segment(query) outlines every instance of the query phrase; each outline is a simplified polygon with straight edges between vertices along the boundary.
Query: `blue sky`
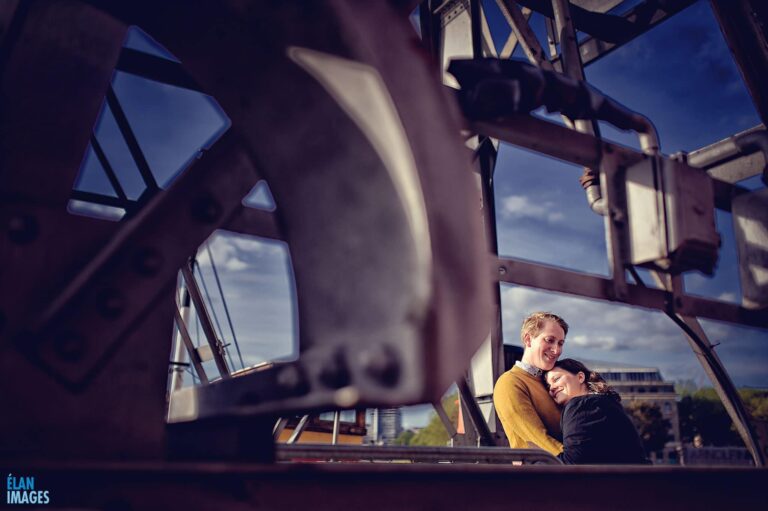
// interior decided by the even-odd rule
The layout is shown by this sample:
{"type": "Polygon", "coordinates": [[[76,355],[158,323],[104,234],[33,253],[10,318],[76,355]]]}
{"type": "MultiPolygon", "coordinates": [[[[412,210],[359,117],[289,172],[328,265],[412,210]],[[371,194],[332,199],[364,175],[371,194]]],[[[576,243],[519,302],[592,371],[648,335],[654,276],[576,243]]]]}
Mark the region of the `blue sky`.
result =
{"type": "MultiPolygon", "coordinates": [[[[707,3],[700,1],[681,14],[586,68],[587,79],[599,89],[625,105],[648,116],[657,125],[664,154],[696,149],[760,123],[757,115],[707,3]]],[[[501,144],[496,171],[496,193],[499,250],[501,254],[601,275],[608,275],[602,219],[589,210],[578,180],[581,168],[501,144]]],[[[523,317],[533,310],[551,310],[565,317],[572,327],[565,346],[565,356],[658,367],[666,379],[707,383],[704,374],[679,330],[661,313],[507,285],[502,286],[504,340],[519,345],[518,329],[523,317]]],[[[282,243],[220,233],[212,237],[209,245],[246,364],[295,356],[297,349],[292,275],[287,247],[282,243]]],[[[229,126],[228,120],[212,99],[198,93],[160,84],[118,72],[112,83],[160,186],[168,184],[202,149],[212,144],[229,126]]],[[[768,387],[768,332],[706,321],[704,325],[736,385],[768,387]]],[[[738,303],[740,294],[730,215],[718,211],[718,228],[724,241],[716,274],[711,278],[693,274],[685,277],[688,292],[738,303]]],[[[96,134],[129,197],[138,197],[144,187],[111,115],[107,111],[97,123],[96,134]]],[[[114,194],[91,152],[85,158],[76,189],[114,194]]],[[[232,340],[207,253],[201,250],[199,264],[225,339],[232,340]]],[[[126,46],[169,57],[161,48],[136,30],[131,30],[126,46]]],[[[498,18],[494,2],[485,2],[494,38],[500,47],[509,30],[498,18]]],[[[256,207],[271,208],[267,189],[261,184],[247,200],[256,207]]],[[[604,136],[637,148],[636,137],[602,126],[604,136]]],[[[406,425],[423,423],[428,409],[406,415],[406,425]]],[[[537,15],[531,23],[540,34],[543,24],[537,15]]]]}

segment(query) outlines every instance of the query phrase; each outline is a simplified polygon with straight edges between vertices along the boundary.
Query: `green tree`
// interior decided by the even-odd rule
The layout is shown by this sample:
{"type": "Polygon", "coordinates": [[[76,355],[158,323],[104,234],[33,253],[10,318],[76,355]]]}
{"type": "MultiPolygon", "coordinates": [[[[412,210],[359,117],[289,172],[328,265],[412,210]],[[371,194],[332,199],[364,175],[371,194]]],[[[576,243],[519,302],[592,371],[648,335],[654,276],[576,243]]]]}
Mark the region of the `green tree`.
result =
{"type": "MultiPolygon", "coordinates": [[[[437,414],[433,412],[427,425],[413,436],[409,445],[420,446],[445,446],[450,439],[449,435],[437,414]]],[[[444,408],[455,428],[458,421],[458,394],[453,394],[444,398],[442,402],[444,408]]]]}
{"type": "Polygon", "coordinates": [[[393,441],[393,445],[400,445],[405,446],[410,445],[413,439],[416,434],[413,430],[405,430],[393,441]]]}
{"type": "MultiPolygon", "coordinates": [[[[704,388],[684,393],[679,404],[679,411],[681,435],[683,442],[690,442],[696,434],[701,435],[705,445],[724,446],[736,445],[741,446],[743,443],[735,428],[720,399],[713,388],[704,388]]],[[[753,419],[768,420],[768,391],[749,389],[740,389],[739,393],[747,411],[753,419]]]]}
{"type": "Polygon", "coordinates": [[[671,424],[669,420],[663,417],[661,410],[658,404],[653,404],[641,402],[632,402],[627,407],[630,417],[635,425],[642,440],[647,453],[656,452],[662,450],[664,446],[672,437],[670,433],[671,424]]]}

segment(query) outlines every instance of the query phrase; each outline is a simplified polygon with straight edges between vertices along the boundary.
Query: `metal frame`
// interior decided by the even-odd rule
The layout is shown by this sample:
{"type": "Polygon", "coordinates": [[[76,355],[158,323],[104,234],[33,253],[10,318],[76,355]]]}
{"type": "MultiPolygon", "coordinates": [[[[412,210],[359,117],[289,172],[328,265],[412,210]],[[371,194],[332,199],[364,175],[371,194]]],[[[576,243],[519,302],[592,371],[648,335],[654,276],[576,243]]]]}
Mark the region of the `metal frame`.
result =
{"type": "MultiPolygon", "coordinates": [[[[499,260],[497,280],[646,307],[667,312],[674,319],[678,313],[690,318],[699,316],[766,328],[768,324],[764,311],[757,311],[721,302],[686,295],[680,287],[666,291],[650,290],[640,285],[627,283],[625,268],[631,268],[624,250],[626,236],[626,207],[623,188],[623,169],[646,156],[599,139],[596,121],[576,121],[574,128],[587,136],[581,136],[559,126],[527,116],[519,116],[494,122],[478,121],[470,123],[469,129],[473,132],[507,141],[529,149],[585,166],[585,175],[581,179],[587,189],[589,201],[595,211],[605,216],[606,240],[611,278],[605,279],[522,261],[499,260]],[[590,168],[600,168],[600,182],[595,174],[590,168]],[[549,145],[546,140],[558,140],[549,145]]],[[[622,17],[589,12],[564,0],[541,1],[531,0],[518,2],[553,19],[549,24],[551,60],[547,59],[543,49],[527,23],[517,2],[504,0],[497,3],[530,61],[543,69],[565,68],[565,74],[580,81],[584,79],[581,60],[589,62],[617,45],[632,39],[673,14],[689,6],[692,2],[682,1],[667,5],[662,13],[656,4],[642,3],[622,17]],[[590,55],[588,44],[595,44],[593,39],[580,44],[576,41],[575,26],[611,41],[607,44],[603,41],[600,54],[590,55]],[[554,56],[556,43],[561,44],[561,55],[554,56]]],[[[759,466],[764,464],[763,455],[757,447],[757,440],[744,414],[740,399],[716,357],[699,359],[723,399],[728,403],[727,408],[759,466]]],[[[746,191],[715,179],[716,205],[722,209],[730,210],[730,199],[746,191]]],[[[647,154],[656,154],[659,145],[653,126],[645,119],[640,143],[647,154]]],[[[483,197],[493,196],[492,181],[483,178],[483,197]]],[[[592,7],[607,10],[615,6],[615,2],[596,2],[592,7]]],[[[489,232],[495,232],[495,218],[491,218],[489,232]]],[[[701,158],[698,153],[692,153],[692,163],[701,158]]],[[[496,296],[497,314],[500,319],[500,305],[496,296]]],[[[757,149],[766,147],[761,138],[757,149]]],[[[475,8],[473,17],[478,20],[480,16],[475,8]]],[[[476,33],[479,27],[476,22],[473,26],[476,33]]],[[[567,125],[572,126],[570,119],[565,119],[567,125]]],[[[717,147],[707,153],[716,153],[717,147]]],[[[494,344],[502,342],[494,338],[494,344]]]]}
{"type": "MultiPolygon", "coordinates": [[[[222,86],[212,61],[232,72],[259,69],[233,51],[225,62],[215,61],[215,51],[199,57],[186,42],[217,9],[201,1],[184,10],[182,22],[169,29],[166,21],[173,6],[148,2],[116,3],[93,0],[87,4],[72,2],[9,2],[0,7],[0,26],[12,18],[0,51],[0,79],[7,95],[40,99],[16,104],[3,97],[0,217],[8,228],[0,256],[22,262],[13,272],[0,267],[0,275],[14,284],[14,295],[0,297],[0,369],[4,395],[19,418],[3,425],[3,460],[61,458],[122,460],[116,464],[14,463],[14,469],[51,477],[61,492],[71,491],[76,505],[115,506],[112,482],[130,490],[118,505],[154,495],[157,504],[186,497],[192,505],[232,503],[232,481],[246,489],[256,486],[259,503],[268,507],[281,497],[293,503],[316,491],[325,483],[337,490],[355,481],[362,483],[357,499],[374,487],[383,490],[375,505],[392,509],[402,484],[422,482],[412,507],[438,502],[457,504],[456,484],[491,488],[480,508],[508,501],[515,487],[524,495],[541,494],[554,501],[585,494],[584,477],[601,488],[598,501],[575,499],[574,510],[619,501],[643,510],[664,495],[670,505],[708,504],[756,506],[764,500],[765,471],[607,469],[548,467],[475,467],[461,471],[368,469],[250,468],[241,464],[129,464],[124,457],[164,460],[167,432],[172,438],[179,428],[163,429],[163,398],[157,391],[165,383],[167,344],[154,342],[170,330],[175,316],[184,343],[191,341],[171,297],[177,272],[211,232],[219,228],[291,240],[294,217],[286,217],[291,207],[277,197],[281,211],[272,214],[239,204],[260,177],[255,161],[289,203],[291,186],[275,169],[282,161],[251,122],[250,112],[268,106],[249,85],[247,76],[243,86],[253,97],[222,86]],[[108,83],[116,62],[119,69],[194,90],[220,89],[220,98],[243,130],[229,132],[167,190],[159,189],[108,83]],[[118,196],[107,198],[70,189],[104,94],[129,147],[149,190],[138,203],[128,204],[94,139],[94,150],[118,196]],[[126,23],[136,22],[160,33],[188,58],[189,73],[178,64],[120,49],[126,23]],[[79,198],[127,209],[131,214],[123,222],[108,225],[58,214],[70,198],[79,198]],[[76,233],[77,240],[50,262],[35,249],[54,244],[58,232],[76,233]],[[52,53],[63,56],[49,66],[31,65],[27,58],[52,53]],[[189,493],[175,491],[179,479],[192,477],[203,483],[189,493]],[[625,497],[639,483],[653,486],[655,492],[625,497]],[[60,146],[32,148],[31,143],[63,137],[60,146]],[[43,402],[62,424],[44,424],[43,402]],[[31,127],[22,120],[45,117],[56,121],[31,127]],[[114,411],[117,403],[127,403],[116,416],[102,417],[100,410],[114,411]],[[717,493],[724,483],[735,487],[736,496],[717,493]],[[61,30],[47,32],[45,19],[55,19],[61,30]],[[17,284],[25,280],[41,282],[32,291],[17,284]],[[560,482],[561,495],[551,495],[553,481],[560,482]],[[65,443],[71,436],[99,441],[65,443]],[[18,377],[32,375],[33,385],[18,377]],[[116,446],[113,435],[127,440],[116,446]]],[[[478,157],[489,238],[493,246],[493,137],[603,171],[612,275],[609,279],[492,256],[491,283],[509,282],[666,311],[683,328],[695,348],[703,350],[703,364],[713,376],[758,465],[763,465],[754,436],[709,343],[691,317],[698,316],[767,328],[765,312],[685,295],[678,281],[666,282],[663,290],[626,282],[626,257],[620,250],[621,169],[644,158],[642,154],[557,125],[522,115],[496,122],[472,122],[468,128],[479,134],[478,157]],[[557,146],[546,140],[555,133],[557,146]]],[[[348,28],[364,22],[370,30],[348,30],[342,51],[379,71],[390,86],[419,161],[432,173],[424,177],[447,195],[455,177],[444,173],[456,168],[458,137],[439,151],[429,151],[452,136],[453,113],[442,112],[444,90],[428,81],[420,60],[397,62],[388,50],[394,42],[409,48],[411,35],[384,4],[337,2],[328,8],[338,26],[348,28]],[[418,73],[426,90],[416,90],[395,78],[418,73]],[[399,32],[383,34],[372,34],[384,18],[399,32]]],[[[292,407],[316,408],[319,403],[358,403],[341,383],[319,401],[303,400],[305,370],[322,366],[331,372],[312,376],[336,383],[347,381],[336,351],[318,352],[312,364],[275,366],[267,378],[243,376],[244,385],[235,388],[209,320],[207,330],[223,380],[195,390],[200,408],[194,427],[214,433],[229,419],[243,427],[252,416],[292,407]],[[261,406],[260,392],[275,390],[284,401],[272,408],[261,406]]],[[[556,1],[556,30],[567,55],[580,55],[584,64],[691,4],[687,1],[668,2],[663,14],[649,0],[624,18],[572,10],[575,27],[568,24],[567,2],[556,1]],[[612,42],[574,44],[573,31],[580,28],[612,42]],[[617,42],[616,31],[629,23],[635,27],[617,42]]],[[[471,10],[472,54],[477,58],[491,52],[479,0],[470,4],[422,2],[423,45],[435,56],[440,55],[440,35],[446,25],[444,9],[471,10]]],[[[368,353],[367,371],[384,389],[392,378],[386,350],[368,353]]],[[[429,333],[450,334],[472,321],[475,328],[487,319],[479,312],[459,321],[449,316],[429,325],[429,333]]],[[[229,48],[238,30],[200,33],[207,38],[194,48],[229,48]]],[[[749,81],[760,75],[743,57],[756,54],[763,64],[767,57],[747,44],[734,51],[749,81]]],[[[441,344],[440,365],[425,357],[419,361],[435,372],[449,366],[455,353],[441,344]]],[[[743,189],[723,181],[715,181],[721,207],[743,189]]],[[[516,18],[516,38],[543,55],[525,35],[524,15],[516,18]]],[[[494,442],[485,420],[470,413],[485,444],[494,442]]],[[[739,23],[722,2],[714,2],[722,24],[739,23]]],[[[498,291],[491,332],[494,344],[500,344],[498,291]]],[[[486,284],[468,288],[467,301],[486,295],[486,284]]],[[[478,412],[469,384],[461,382],[462,397],[478,412]]],[[[219,20],[223,27],[244,27],[239,16],[219,20]]],[[[466,461],[486,461],[485,451],[473,449],[466,461]]],[[[448,248],[481,242],[469,228],[469,239],[448,248]]],[[[430,373],[430,383],[450,381],[445,374],[430,373]]],[[[738,8],[758,9],[753,1],[741,0],[738,8]]],[[[540,65],[547,68],[560,60],[539,58],[540,65]]],[[[541,7],[550,3],[528,0],[519,4],[541,7]]],[[[445,453],[434,451],[426,458],[445,460],[445,453]]],[[[612,2],[580,2],[606,9],[612,2]]],[[[762,113],[761,91],[751,90],[762,113]]],[[[282,93],[286,83],[274,83],[272,92],[282,93]]],[[[363,144],[356,138],[345,146],[354,150],[363,144]]],[[[422,455],[389,451],[382,456],[422,455]]],[[[447,263],[436,270],[437,276],[451,269],[447,263]]],[[[737,37],[730,28],[723,28],[729,40],[737,37]]],[[[448,292],[439,296],[450,302],[456,296],[448,292]]],[[[270,133],[285,127],[280,118],[270,133]]],[[[249,453],[235,453],[235,459],[248,459],[249,453]]],[[[245,56],[254,48],[239,45],[245,56]]],[[[320,88],[315,99],[328,97],[320,88]]],[[[206,310],[198,296],[198,312],[206,310]]],[[[752,33],[759,23],[748,21],[752,33]]],[[[497,347],[494,371],[499,371],[497,347]]]]}
{"type": "Polygon", "coordinates": [[[536,449],[511,449],[500,447],[427,447],[363,446],[314,444],[278,444],[276,448],[276,459],[283,462],[301,460],[323,461],[402,462],[423,463],[504,464],[511,465],[515,463],[525,464],[562,465],[560,461],[549,453],[536,449]]]}

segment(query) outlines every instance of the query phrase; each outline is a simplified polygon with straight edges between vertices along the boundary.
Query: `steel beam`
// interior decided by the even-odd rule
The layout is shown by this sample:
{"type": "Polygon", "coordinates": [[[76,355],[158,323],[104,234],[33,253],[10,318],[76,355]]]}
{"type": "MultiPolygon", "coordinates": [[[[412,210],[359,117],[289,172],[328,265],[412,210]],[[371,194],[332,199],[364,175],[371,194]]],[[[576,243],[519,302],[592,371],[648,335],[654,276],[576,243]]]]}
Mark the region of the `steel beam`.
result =
{"type": "Polygon", "coordinates": [[[528,19],[518,6],[517,2],[510,0],[498,0],[499,8],[512,29],[517,41],[521,46],[529,61],[534,64],[545,69],[552,70],[553,68],[549,61],[535,34],[528,23],[528,19]]]}
{"type": "Polygon", "coordinates": [[[653,310],[674,312],[687,316],[699,317],[761,328],[768,328],[768,317],[761,311],[751,310],[734,304],[688,295],[675,296],[668,291],[630,284],[627,285],[627,295],[625,299],[616,296],[612,279],[587,274],[510,258],[498,258],[496,269],[497,279],[502,282],[607,301],[618,302],[653,310]]]}
{"type": "MultiPolygon", "coordinates": [[[[10,198],[65,208],[84,155],[119,53],[126,29],[124,25],[105,14],[76,2],[22,2],[9,26],[0,57],[0,113],[0,198],[10,198]]],[[[6,5],[2,11],[7,16],[6,5]]]]}
{"type": "MultiPolygon", "coordinates": [[[[697,0],[681,0],[673,2],[665,2],[663,8],[657,1],[649,0],[636,6],[623,15],[624,19],[631,24],[632,30],[626,33],[622,42],[609,42],[596,36],[588,36],[579,43],[579,51],[583,65],[586,66],[645,33],[662,22],[693,4],[697,0]]],[[[550,59],[555,69],[561,69],[561,56],[550,59]]]]}
{"type": "Polygon", "coordinates": [[[743,77],[763,124],[768,124],[768,96],[765,81],[768,76],[768,8],[764,0],[710,0],[716,18],[743,77]]]}
{"type": "Polygon", "coordinates": [[[101,367],[100,360],[152,305],[159,292],[176,278],[177,271],[216,227],[223,225],[255,182],[256,176],[248,158],[241,151],[237,137],[228,132],[206,155],[180,176],[170,189],[158,194],[131,219],[121,223],[117,233],[43,310],[27,323],[33,331],[25,336],[28,348],[33,346],[44,364],[72,384],[83,384],[101,367]],[[84,348],[72,354],[73,360],[62,349],[75,343],[84,348]],[[114,313],[104,297],[115,303],[114,313]],[[221,167],[227,168],[230,172],[218,172],[221,167]]]}
{"type": "Polygon", "coordinates": [[[142,77],[157,82],[185,89],[203,92],[197,83],[184,68],[180,62],[170,60],[127,47],[123,47],[116,65],[116,70],[142,77]]]}
{"type": "MultiPolygon", "coordinates": [[[[208,384],[209,380],[205,371],[198,351],[195,347],[187,328],[185,319],[182,315],[177,306],[174,310],[174,316],[176,328],[179,330],[180,337],[189,356],[196,373],[202,384],[208,384]]],[[[179,389],[171,387],[170,391],[171,393],[179,389]]]]}

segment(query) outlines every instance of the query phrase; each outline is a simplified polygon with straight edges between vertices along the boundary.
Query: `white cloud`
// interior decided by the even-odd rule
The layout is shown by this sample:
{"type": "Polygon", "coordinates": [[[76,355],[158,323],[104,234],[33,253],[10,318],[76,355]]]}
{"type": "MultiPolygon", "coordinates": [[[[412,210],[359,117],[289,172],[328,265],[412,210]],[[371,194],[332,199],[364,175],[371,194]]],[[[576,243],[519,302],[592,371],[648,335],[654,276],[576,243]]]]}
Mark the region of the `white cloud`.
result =
{"type": "Polygon", "coordinates": [[[535,203],[525,196],[519,195],[512,195],[502,199],[502,215],[506,218],[531,218],[544,220],[550,223],[557,223],[563,221],[565,218],[564,214],[558,211],[553,211],[556,207],[555,203],[549,201],[540,203],[535,203]]]}
{"type": "MultiPolygon", "coordinates": [[[[285,245],[277,242],[262,240],[254,238],[219,232],[207,242],[218,271],[226,271],[239,272],[256,267],[258,258],[282,256],[285,252],[285,245]]],[[[210,267],[211,262],[204,244],[198,254],[198,263],[205,268],[210,267]]]]}
{"type": "Polygon", "coordinates": [[[552,293],[547,293],[523,287],[508,287],[503,290],[503,314],[505,326],[509,325],[511,338],[517,339],[517,329],[526,315],[537,310],[551,311],[563,317],[570,324],[570,331],[566,343],[566,353],[571,347],[581,349],[611,351],[622,351],[641,350],[646,353],[674,353],[689,350],[678,328],[667,318],[660,313],[632,307],[590,300],[552,293]]]}

